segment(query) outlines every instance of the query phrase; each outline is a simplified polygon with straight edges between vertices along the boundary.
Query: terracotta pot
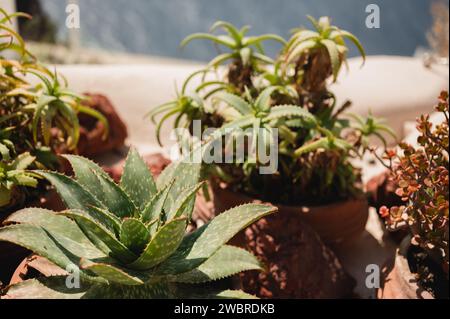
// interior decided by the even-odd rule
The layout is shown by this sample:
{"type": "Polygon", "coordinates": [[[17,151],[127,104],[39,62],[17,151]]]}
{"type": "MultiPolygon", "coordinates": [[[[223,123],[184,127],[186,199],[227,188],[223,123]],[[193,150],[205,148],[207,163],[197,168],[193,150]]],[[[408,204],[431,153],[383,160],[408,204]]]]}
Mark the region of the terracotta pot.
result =
{"type": "Polygon", "coordinates": [[[0,280],[3,284],[7,284],[11,279],[11,277],[16,269],[18,264],[31,252],[23,248],[16,245],[5,242],[0,242],[0,280]]]}
{"type": "Polygon", "coordinates": [[[418,285],[416,277],[410,270],[410,269],[407,257],[408,251],[410,247],[411,237],[407,236],[402,242],[396,253],[395,259],[390,261],[384,268],[381,287],[377,292],[378,299],[434,299],[434,297],[427,291],[418,285]]]}
{"type": "MultiPolygon", "coordinates": [[[[301,219],[310,225],[319,235],[325,243],[333,246],[338,245],[344,245],[351,242],[359,237],[365,229],[369,213],[368,201],[364,198],[335,203],[329,205],[312,207],[299,207],[279,205],[273,204],[279,208],[279,215],[292,215],[301,219]]],[[[221,212],[238,205],[251,202],[261,202],[245,195],[236,193],[228,190],[224,184],[220,185],[215,184],[212,188],[214,193],[214,205],[217,211],[221,212]]]]}
{"type": "MultiPolygon", "coordinates": [[[[334,252],[325,245],[315,231],[301,219],[294,214],[288,214],[281,212],[261,219],[233,238],[230,243],[250,251],[266,266],[265,271],[259,272],[254,271],[243,273],[241,277],[241,288],[261,298],[278,298],[313,299],[328,298],[332,299],[350,297],[355,284],[354,280],[347,274],[334,252]]],[[[202,196],[198,196],[195,211],[197,215],[203,222],[207,222],[218,214],[223,212],[232,206],[244,203],[235,201],[225,204],[217,197],[219,193],[213,191],[211,195],[213,204],[207,202],[202,196]]],[[[249,203],[252,200],[244,200],[249,203]]]]}
{"type": "Polygon", "coordinates": [[[124,144],[128,134],[126,125],[118,114],[114,107],[107,97],[99,94],[93,94],[85,93],[90,98],[85,103],[87,106],[103,114],[108,121],[110,129],[109,134],[106,140],[103,138],[105,131],[103,124],[91,117],[83,114],[79,115],[80,125],[80,140],[78,144],[78,154],[91,158],[97,155],[100,155],[109,151],[121,148],[124,144]]]}
{"type": "Polygon", "coordinates": [[[29,257],[25,258],[16,269],[9,283],[11,285],[17,284],[29,279],[42,275],[46,277],[57,276],[62,276],[67,275],[67,272],[54,264],[45,258],[39,256],[32,253],[29,257]]]}

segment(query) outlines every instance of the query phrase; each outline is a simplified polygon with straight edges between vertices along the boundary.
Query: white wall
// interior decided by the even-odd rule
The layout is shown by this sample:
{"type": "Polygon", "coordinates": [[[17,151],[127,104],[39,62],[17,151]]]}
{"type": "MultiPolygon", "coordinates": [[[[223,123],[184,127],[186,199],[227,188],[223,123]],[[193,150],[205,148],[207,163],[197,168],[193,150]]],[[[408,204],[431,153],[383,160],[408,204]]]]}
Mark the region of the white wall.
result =
{"type": "Polygon", "coordinates": [[[11,12],[15,10],[15,1],[13,0],[0,0],[0,6],[6,10],[11,12]]]}
{"type": "MultiPolygon", "coordinates": [[[[0,0],[0,7],[4,9],[6,11],[10,13],[15,12],[16,10],[15,0],[0,0]]],[[[14,21],[14,26],[16,29],[16,21],[14,21]]]]}

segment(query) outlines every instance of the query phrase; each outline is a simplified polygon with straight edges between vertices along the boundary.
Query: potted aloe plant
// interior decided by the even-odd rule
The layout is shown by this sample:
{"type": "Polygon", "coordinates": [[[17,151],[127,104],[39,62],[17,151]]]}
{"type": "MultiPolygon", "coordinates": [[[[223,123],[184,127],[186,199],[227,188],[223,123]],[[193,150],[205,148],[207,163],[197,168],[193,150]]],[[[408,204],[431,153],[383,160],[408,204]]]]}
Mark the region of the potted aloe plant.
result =
{"type": "Polygon", "coordinates": [[[278,154],[278,166],[276,171],[270,174],[260,174],[263,164],[260,158],[251,154],[227,163],[217,163],[208,167],[213,188],[215,204],[219,211],[239,203],[257,199],[273,203],[280,208],[279,218],[285,214],[308,221],[327,243],[335,244],[351,241],[363,231],[368,217],[368,204],[361,187],[360,170],[352,164],[352,159],[362,155],[369,147],[370,136],[378,137],[386,144],[382,133],[393,135],[392,131],[381,121],[371,116],[367,118],[345,114],[350,105],[349,101],[339,106],[333,93],[329,91],[328,84],[336,80],[342,67],[345,63],[348,50],[345,39],[354,43],[365,59],[364,50],[355,36],[330,24],[330,18],[322,17],[317,21],[310,17],[314,30],[298,29],[287,43],[277,35],[247,36],[249,27],[238,29],[229,23],[219,22],[212,27],[212,32],[222,27],[226,34],[203,33],[191,35],[182,42],[183,46],[196,39],[206,39],[227,50],[210,62],[206,68],[191,75],[184,84],[176,100],[156,108],[149,113],[154,122],[162,115],[157,127],[158,141],[161,127],[169,118],[174,117],[174,128],[185,127],[194,135],[194,121],[201,120],[201,133],[217,127],[216,137],[227,131],[237,135],[252,131],[252,141],[244,140],[241,145],[233,148],[233,140],[224,147],[224,153],[230,152],[235,155],[236,149],[252,143],[253,147],[266,150],[275,144],[278,154]],[[279,56],[274,59],[264,55],[263,41],[277,40],[282,46],[279,56]],[[192,87],[195,79],[200,79],[200,84],[192,87]],[[278,140],[274,139],[273,131],[278,133],[278,140]]]}
{"type": "Polygon", "coordinates": [[[388,151],[385,156],[388,161],[392,180],[397,188],[395,192],[405,204],[388,208],[384,206],[380,208],[381,215],[385,218],[388,229],[394,231],[405,229],[410,233],[402,242],[392,265],[387,269],[385,279],[382,287],[378,292],[378,297],[386,299],[395,298],[449,298],[449,249],[448,245],[449,237],[449,155],[448,151],[449,143],[449,115],[448,92],[442,92],[436,110],[442,117],[442,122],[434,125],[427,114],[422,116],[417,120],[417,128],[420,134],[417,140],[418,148],[404,143],[400,145],[400,151],[388,151]]]}
{"type": "MultiPolygon", "coordinates": [[[[202,33],[191,35],[182,42],[183,46],[196,39],[209,40],[226,51],[211,61],[205,69],[196,72],[187,78],[175,100],[154,109],[148,114],[155,123],[159,119],[157,130],[158,139],[163,123],[174,117],[174,128],[186,128],[188,135],[178,131],[180,149],[199,144],[185,137],[192,135],[203,138],[202,156],[207,155],[208,161],[213,158],[212,164],[205,164],[205,171],[209,174],[215,211],[219,212],[246,202],[269,202],[280,208],[277,215],[264,218],[234,239],[235,243],[249,248],[268,265],[268,272],[242,281],[259,296],[302,298],[310,295],[303,290],[302,267],[298,250],[305,238],[305,222],[309,223],[327,244],[340,245],[354,241],[364,230],[368,217],[368,203],[362,189],[360,169],[351,164],[353,159],[362,156],[369,147],[370,137],[378,138],[386,145],[385,134],[395,135],[384,123],[371,115],[367,118],[345,113],[352,103],[346,102],[340,105],[328,87],[329,83],[336,81],[347,57],[348,49],[345,40],[353,42],[365,60],[364,50],[355,35],[331,25],[329,17],[323,17],[318,20],[308,17],[315,30],[297,29],[288,42],[276,35],[248,36],[249,27],[237,28],[227,22],[217,22],[212,28],[211,33],[221,28],[226,34],[202,33]],[[264,54],[263,41],[278,41],[282,47],[278,56],[273,59],[264,54]],[[211,156],[211,150],[222,150],[217,161],[215,153],[211,156]],[[274,171],[270,161],[277,163],[274,171]],[[241,149],[248,150],[242,155],[241,149]],[[289,285],[294,281],[299,285],[289,285]]],[[[336,265],[340,265],[335,256],[330,253],[336,265]]]]}
{"type": "Polygon", "coordinates": [[[186,229],[191,218],[196,194],[202,184],[200,180],[201,165],[181,162],[172,163],[155,182],[146,164],[136,151],[130,150],[121,180],[118,185],[96,164],[82,157],[70,155],[66,156],[73,168],[76,178],[72,178],[50,171],[35,171],[39,175],[52,183],[67,206],[67,210],[58,213],[42,209],[30,208],[19,211],[8,218],[6,227],[0,229],[0,240],[11,242],[31,250],[61,268],[60,276],[31,279],[9,287],[4,292],[6,298],[250,298],[253,297],[240,291],[226,290],[218,291],[205,283],[228,277],[245,270],[261,270],[261,264],[254,256],[244,250],[226,244],[235,234],[263,216],[273,213],[276,209],[272,206],[251,204],[233,208],[192,233],[187,234],[186,229]],[[66,284],[74,269],[78,273],[80,282],[74,289],[66,284]]]}

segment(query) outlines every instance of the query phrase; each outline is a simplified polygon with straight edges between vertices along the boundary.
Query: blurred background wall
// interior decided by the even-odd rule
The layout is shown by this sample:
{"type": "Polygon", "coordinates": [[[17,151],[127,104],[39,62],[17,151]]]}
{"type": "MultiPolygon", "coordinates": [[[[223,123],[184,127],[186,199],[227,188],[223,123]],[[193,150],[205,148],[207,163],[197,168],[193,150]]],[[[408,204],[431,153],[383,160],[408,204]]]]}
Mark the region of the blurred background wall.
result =
{"type": "MultiPolygon", "coordinates": [[[[239,26],[246,24],[251,25],[253,34],[276,33],[288,38],[290,29],[301,26],[310,26],[305,16],[309,14],[315,16],[330,15],[333,19],[334,23],[352,32],[360,38],[368,53],[372,55],[378,54],[411,56],[429,45],[426,33],[432,28],[433,22],[431,4],[437,1],[446,4],[448,9],[448,0],[283,0],[131,0],[77,0],[81,11],[81,29],[79,34],[81,45],[85,47],[124,52],[206,61],[214,55],[214,50],[209,43],[198,43],[183,50],[179,49],[178,44],[189,33],[207,31],[213,22],[219,19],[229,21],[239,26]],[[367,4],[377,4],[381,11],[381,29],[367,29],[365,25],[367,4]]],[[[18,9],[32,13],[37,18],[32,22],[22,23],[21,30],[29,40],[65,43],[69,32],[65,26],[67,0],[17,0],[18,9]]],[[[267,46],[270,54],[274,54],[278,48],[276,44],[272,44],[267,46]]],[[[352,50],[351,54],[355,54],[357,50],[352,50]]]]}

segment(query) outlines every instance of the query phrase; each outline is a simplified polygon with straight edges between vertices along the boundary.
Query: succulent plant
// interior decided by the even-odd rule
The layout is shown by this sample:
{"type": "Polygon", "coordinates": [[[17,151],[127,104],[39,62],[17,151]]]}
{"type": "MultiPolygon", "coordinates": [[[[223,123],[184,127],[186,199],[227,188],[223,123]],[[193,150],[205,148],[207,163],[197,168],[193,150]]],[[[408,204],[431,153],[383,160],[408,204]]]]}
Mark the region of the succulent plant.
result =
{"type": "Polygon", "coordinates": [[[35,158],[28,153],[23,153],[13,160],[8,162],[4,161],[0,161],[0,207],[8,205],[12,202],[15,202],[12,199],[15,193],[19,193],[17,187],[23,186],[30,187],[36,187],[38,182],[36,175],[25,170],[34,162],[35,158]]]}
{"type": "MultiPolygon", "coordinates": [[[[194,39],[207,39],[229,48],[231,52],[218,56],[208,67],[190,75],[184,83],[178,100],[156,108],[151,115],[162,117],[162,121],[175,117],[174,127],[191,127],[195,120],[201,120],[202,135],[209,129],[217,129],[215,137],[222,138],[226,134],[236,134],[253,127],[254,131],[253,141],[267,148],[271,140],[271,129],[278,129],[278,142],[279,166],[276,174],[266,175],[259,174],[260,163],[252,157],[230,163],[220,163],[207,170],[213,179],[217,177],[235,191],[242,191],[254,197],[283,204],[322,204],[362,196],[360,171],[352,164],[351,159],[362,155],[371,148],[370,142],[372,137],[378,138],[386,145],[386,135],[395,135],[386,124],[370,114],[367,118],[346,113],[352,102],[346,101],[340,106],[334,94],[326,88],[331,78],[335,80],[342,66],[346,61],[348,49],[345,38],[354,43],[365,59],[364,50],[356,37],[350,33],[331,25],[329,17],[322,17],[317,21],[309,16],[315,30],[298,29],[276,58],[264,59],[265,63],[253,58],[242,58],[242,50],[249,50],[248,46],[252,47],[251,53],[257,53],[258,49],[252,43],[258,39],[277,39],[274,35],[245,38],[246,27],[242,31],[226,23],[218,22],[213,29],[220,27],[227,31],[229,35],[195,34],[186,38],[183,45],[194,39]],[[217,65],[228,62],[228,74],[224,78],[220,72],[214,72],[217,65]],[[254,60],[246,68],[243,62],[254,60]],[[200,79],[200,84],[194,84],[193,78],[200,79]]],[[[185,142],[179,141],[180,146],[185,142]]]]}
{"type": "MultiPolygon", "coordinates": [[[[67,89],[67,82],[63,77],[41,65],[27,49],[24,41],[12,27],[12,19],[16,17],[32,18],[24,13],[9,14],[0,8],[0,159],[2,167],[7,167],[20,154],[30,154],[37,159],[31,164],[30,169],[42,168],[57,169],[58,163],[55,154],[61,152],[76,152],[76,148],[79,137],[79,125],[78,114],[85,113],[104,123],[105,128],[109,127],[104,115],[83,105],[84,97],[79,96],[67,89]],[[38,80],[30,84],[29,77],[34,77],[38,80]],[[17,58],[6,58],[11,56],[17,58]]],[[[1,209],[7,205],[0,205],[1,209]]],[[[20,187],[11,187],[16,190],[20,187]]]]}
{"type": "MultiPolygon", "coordinates": [[[[414,147],[405,143],[400,144],[401,153],[392,150],[386,151],[385,159],[389,160],[389,168],[394,182],[397,187],[396,193],[406,204],[391,208],[383,207],[379,211],[386,220],[389,229],[393,231],[400,229],[408,229],[413,237],[412,243],[421,247],[436,261],[443,267],[448,279],[449,259],[449,170],[449,115],[448,92],[442,92],[435,110],[442,115],[443,121],[436,125],[432,124],[428,115],[421,116],[417,122],[417,128],[420,133],[417,141],[419,147],[414,147]]],[[[426,280],[427,273],[420,273],[421,279],[426,280]]]]}
{"type": "Polygon", "coordinates": [[[321,17],[318,21],[309,15],[308,18],[314,27],[315,31],[304,29],[300,29],[296,31],[285,47],[286,61],[287,64],[294,62],[306,54],[314,55],[317,52],[323,49],[325,50],[331,63],[331,70],[335,81],[339,72],[345,59],[348,49],[345,43],[345,39],[348,39],[355,44],[364,59],[365,59],[365,50],[357,38],[349,32],[332,25],[329,17],[321,17]]]}
{"type": "Polygon", "coordinates": [[[262,42],[272,40],[285,44],[285,40],[280,36],[272,34],[266,34],[258,36],[247,37],[246,35],[250,29],[249,25],[239,29],[230,23],[222,21],[217,21],[211,28],[211,33],[201,33],[192,34],[182,41],[181,46],[183,47],[193,40],[198,39],[204,39],[212,41],[216,45],[225,47],[229,52],[221,54],[209,62],[209,67],[215,68],[231,60],[228,72],[228,82],[232,84],[241,92],[244,90],[245,86],[252,87],[251,79],[254,71],[258,69],[259,64],[272,64],[273,60],[265,55],[262,42]],[[212,33],[221,27],[227,34],[217,36],[212,33]]]}
{"type": "Polygon", "coordinates": [[[296,31],[286,46],[281,57],[284,60],[283,65],[283,70],[287,76],[292,76],[293,80],[296,84],[299,95],[303,97],[305,103],[317,103],[317,99],[324,95],[327,92],[326,87],[328,78],[332,76],[335,82],[341,69],[343,63],[345,63],[348,50],[344,39],[348,39],[354,43],[365,61],[365,52],[363,47],[355,36],[349,32],[332,25],[329,17],[322,17],[318,20],[308,16],[315,30],[300,29],[296,31]]]}
{"type": "Polygon", "coordinates": [[[250,297],[242,292],[236,291],[212,292],[207,289],[197,289],[190,284],[200,284],[224,278],[246,270],[257,270],[262,268],[256,257],[245,251],[226,244],[236,233],[261,217],[274,212],[274,207],[263,205],[244,205],[227,211],[194,232],[186,234],[186,228],[191,218],[196,194],[203,183],[199,183],[201,164],[176,162],[164,170],[155,183],[145,163],[134,149],[128,155],[120,185],[116,184],[94,163],[81,157],[70,155],[65,156],[72,165],[76,179],[48,171],[35,172],[51,182],[69,209],[59,213],[33,208],[22,210],[12,215],[6,222],[10,225],[0,229],[0,240],[15,243],[31,250],[65,270],[71,265],[79,266],[82,281],[80,289],[71,291],[66,288],[64,294],[59,287],[65,278],[54,278],[30,280],[9,289],[8,296],[12,297],[137,298],[216,297],[250,297]],[[34,296],[38,287],[41,291],[34,296]]]}

